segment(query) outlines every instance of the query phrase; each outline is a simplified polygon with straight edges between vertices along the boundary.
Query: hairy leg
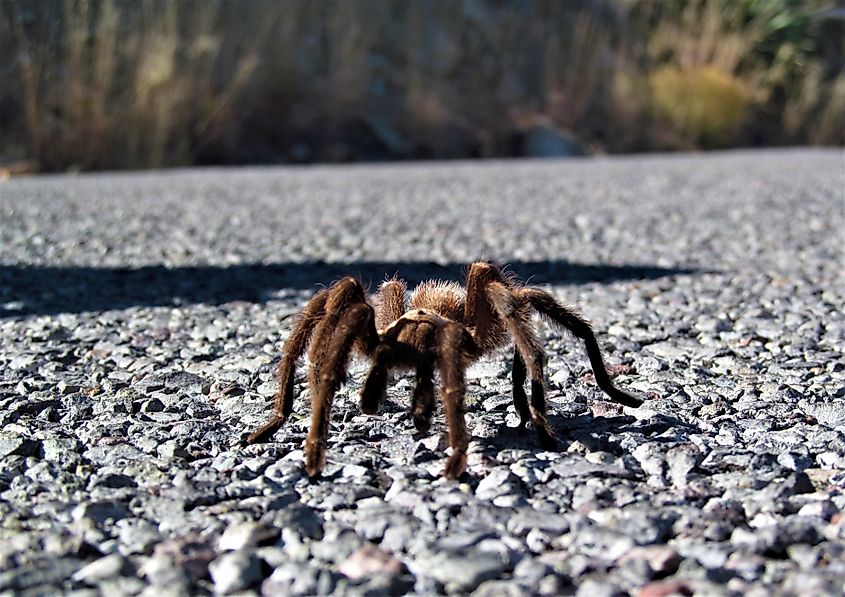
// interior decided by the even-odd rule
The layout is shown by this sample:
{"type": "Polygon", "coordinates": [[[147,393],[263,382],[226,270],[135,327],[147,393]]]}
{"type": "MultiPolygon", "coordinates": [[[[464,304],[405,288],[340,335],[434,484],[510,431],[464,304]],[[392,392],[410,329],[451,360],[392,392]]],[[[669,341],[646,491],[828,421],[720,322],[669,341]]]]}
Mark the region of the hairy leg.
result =
{"type": "MultiPolygon", "coordinates": [[[[531,326],[528,305],[519,300],[509,288],[498,282],[490,282],[487,287],[487,292],[494,309],[505,325],[514,340],[516,350],[527,371],[531,384],[530,416],[537,432],[540,444],[546,450],[555,450],[557,444],[554,434],[547,420],[543,367],[545,358],[542,348],[531,326]]],[[[515,388],[515,403],[517,396],[515,388]]]]}
{"type": "Polygon", "coordinates": [[[416,372],[416,384],[413,395],[412,406],[412,414],[415,427],[420,432],[426,432],[430,429],[435,407],[434,374],[434,363],[430,356],[423,355],[417,365],[416,372]]]}
{"type": "Polygon", "coordinates": [[[527,423],[531,418],[531,414],[527,397],[524,388],[524,384],[526,377],[526,371],[525,364],[518,350],[514,349],[512,372],[513,394],[514,405],[520,418],[520,430],[524,430],[527,423]]]}
{"type": "MultiPolygon", "coordinates": [[[[352,277],[346,277],[336,282],[329,288],[323,316],[318,323],[313,333],[313,340],[310,345],[309,358],[311,366],[309,372],[309,380],[312,384],[320,377],[323,365],[328,361],[326,357],[331,338],[348,309],[354,304],[364,304],[372,312],[372,308],[366,303],[364,290],[360,282],[352,277]]],[[[378,345],[378,338],[373,324],[362,334],[360,339],[364,352],[368,354],[378,345]]]]}
{"type": "Polygon", "coordinates": [[[438,335],[439,356],[438,361],[442,386],[441,391],[449,432],[449,440],[452,452],[447,461],[444,474],[447,478],[456,479],[465,471],[467,459],[466,455],[469,438],[464,417],[465,375],[465,329],[457,323],[449,323],[440,328],[438,335]]]}
{"type": "Polygon", "coordinates": [[[381,343],[374,352],[372,365],[362,388],[359,405],[362,412],[368,414],[375,414],[383,401],[384,401],[387,381],[393,362],[393,349],[386,343],[381,343]]]}
{"type": "Polygon", "coordinates": [[[404,345],[413,347],[412,351],[405,355],[404,364],[414,364],[416,371],[416,382],[412,399],[412,414],[415,427],[420,432],[429,431],[435,407],[434,371],[435,365],[435,358],[438,339],[438,324],[424,321],[418,321],[399,331],[398,339],[404,345]]]}
{"type": "Polygon", "coordinates": [[[382,283],[377,294],[376,301],[376,318],[375,323],[378,330],[383,330],[392,323],[397,320],[405,313],[406,307],[406,285],[404,281],[395,278],[382,283]]]}
{"type": "Polygon", "coordinates": [[[284,346],[282,359],[278,370],[279,388],[276,395],[271,418],[263,425],[251,433],[247,439],[250,444],[267,442],[272,436],[285,422],[292,412],[295,369],[298,360],[304,352],[317,324],[324,314],[328,290],[321,290],[307,304],[293,328],[284,346]]]}
{"type": "Polygon", "coordinates": [[[474,339],[483,352],[494,346],[499,339],[500,333],[500,326],[494,310],[485,291],[489,283],[502,280],[501,272],[496,266],[490,263],[481,261],[471,264],[466,279],[466,298],[464,316],[464,324],[472,328],[474,339]]]}
{"type": "Polygon", "coordinates": [[[612,383],[605,366],[597,340],[588,322],[579,315],[572,309],[560,304],[551,294],[537,288],[527,287],[518,290],[519,295],[529,301],[532,306],[553,325],[567,329],[577,337],[584,341],[593,372],[600,388],[615,401],[626,406],[637,407],[642,404],[642,400],[615,387],[612,383]]]}
{"type": "Polygon", "coordinates": [[[415,366],[417,382],[413,393],[412,411],[416,428],[423,431],[429,430],[434,409],[434,359],[432,351],[436,336],[436,327],[430,322],[417,319],[401,317],[383,330],[380,344],[373,353],[373,363],[361,392],[361,411],[373,415],[385,399],[387,382],[392,368],[398,366],[415,366]]]}
{"type": "Polygon", "coordinates": [[[364,302],[349,306],[344,312],[334,329],[324,330],[324,334],[315,339],[326,344],[321,354],[324,360],[320,363],[320,376],[312,378],[312,420],[305,446],[305,464],[306,472],[311,479],[320,475],[325,465],[325,453],[331,414],[332,400],[340,385],[345,379],[349,355],[358,336],[374,325],[372,308],[364,302]]]}
{"type": "Polygon", "coordinates": [[[401,319],[394,322],[383,331],[378,344],[372,355],[372,365],[361,391],[360,404],[361,411],[367,414],[375,414],[386,397],[386,385],[392,368],[396,365],[397,358],[403,358],[407,360],[407,354],[403,354],[403,346],[397,342],[401,335],[418,327],[417,322],[401,319]]]}

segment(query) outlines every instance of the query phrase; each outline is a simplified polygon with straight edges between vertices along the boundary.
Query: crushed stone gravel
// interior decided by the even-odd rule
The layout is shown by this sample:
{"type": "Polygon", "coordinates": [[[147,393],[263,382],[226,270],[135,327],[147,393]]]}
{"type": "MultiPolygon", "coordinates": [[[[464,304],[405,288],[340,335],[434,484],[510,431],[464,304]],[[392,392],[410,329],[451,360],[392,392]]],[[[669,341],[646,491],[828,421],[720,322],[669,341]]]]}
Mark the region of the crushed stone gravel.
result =
{"type": "Polygon", "coordinates": [[[0,184],[0,595],[315,594],[633,595],[842,594],[845,589],[845,254],[845,158],[842,151],[805,149],[575,160],[225,169],[18,178],[0,184]],[[427,435],[415,435],[408,407],[413,380],[397,376],[379,416],[360,415],[356,399],[367,365],[357,362],[335,401],[325,476],[311,484],[302,470],[302,446],[309,420],[305,376],[297,376],[295,416],[269,444],[241,447],[240,439],[266,418],[277,384],[273,373],[291,321],[319,285],[353,273],[373,288],[385,277],[460,279],[463,266],[481,257],[508,263],[515,273],[554,292],[592,320],[619,385],[649,397],[638,410],[610,404],[595,385],[583,348],[575,339],[541,326],[547,361],[550,420],[561,441],[559,452],[541,452],[533,434],[517,434],[506,354],[476,364],[468,375],[469,474],[455,483],[441,478],[445,455],[442,414],[427,435]]]}

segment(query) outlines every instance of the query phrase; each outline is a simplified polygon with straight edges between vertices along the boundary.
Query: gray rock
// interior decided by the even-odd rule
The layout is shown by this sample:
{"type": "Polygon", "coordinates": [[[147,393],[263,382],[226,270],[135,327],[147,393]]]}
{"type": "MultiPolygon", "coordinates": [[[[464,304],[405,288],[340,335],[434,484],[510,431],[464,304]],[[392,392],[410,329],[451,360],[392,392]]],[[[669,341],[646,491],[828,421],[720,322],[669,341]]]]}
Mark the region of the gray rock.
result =
{"type": "Polygon", "coordinates": [[[481,552],[473,552],[453,553],[441,552],[415,560],[410,566],[412,572],[418,576],[428,576],[445,586],[447,591],[471,591],[484,581],[498,577],[505,569],[505,565],[498,556],[481,552]]]}
{"type": "Polygon", "coordinates": [[[152,551],[154,546],[163,539],[156,526],[142,519],[124,519],[115,524],[119,531],[118,537],[120,546],[121,553],[126,555],[137,554],[142,554],[149,555],[152,551]]]}
{"type": "Polygon", "coordinates": [[[91,585],[96,585],[103,581],[117,576],[129,572],[130,568],[126,559],[119,554],[111,554],[89,564],[74,573],[72,579],[91,585]]]}
{"type": "Polygon", "coordinates": [[[669,450],[666,455],[666,462],[669,468],[668,475],[672,482],[677,487],[682,488],[687,486],[690,473],[702,461],[701,454],[695,446],[687,445],[682,445],[669,450]]]}
{"type": "Polygon", "coordinates": [[[236,551],[248,548],[255,548],[261,543],[278,537],[280,533],[279,529],[267,526],[251,521],[235,523],[229,525],[220,537],[217,544],[218,550],[223,551],[236,551]]]}
{"type": "Polygon", "coordinates": [[[820,518],[824,520],[830,520],[831,517],[839,511],[835,504],[829,500],[823,500],[809,503],[801,507],[798,511],[797,515],[816,518],[820,518]]]}
{"type": "Polygon", "coordinates": [[[571,524],[569,518],[558,514],[543,512],[529,509],[523,510],[509,517],[507,523],[508,532],[517,536],[523,536],[529,531],[533,529],[544,531],[554,535],[560,535],[569,531],[571,524]]]}
{"type": "Polygon", "coordinates": [[[181,371],[167,374],[164,379],[164,387],[172,390],[193,391],[201,391],[203,387],[207,383],[205,379],[197,375],[187,372],[181,371]]]}
{"type": "Polygon", "coordinates": [[[0,458],[13,455],[20,456],[30,456],[34,455],[38,452],[39,446],[38,442],[28,438],[23,437],[17,434],[4,432],[0,432],[0,458]]]}
{"type": "Polygon", "coordinates": [[[226,595],[247,589],[262,580],[261,562],[253,551],[241,550],[225,553],[209,564],[209,572],[214,583],[215,593],[226,595]]]}
{"type": "MultiPolygon", "coordinates": [[[[664,476],[666,469],[666,462],[663,451],[659,445],[652,443],[640,444],[632,453],[634,457],[638,460],[644,472],[654,477],[660,477],[664,476]]],[[[684,480],[689,469],[681,473],[684,480]]]]}
{"type": "Polygon", "coordinates": [[[92,476],[89,482],[89,487],[124,488],[132,488],[137,487],[136,481],[131,477],[124,474],[109,471],[98,474],[92,476]]]}
{"type": "Polygon", "coordinates": [[[513,574],[515,578],[523,578],[532,583],[539,583],[540,580],[554,571],[551,567],[531,557],[524,557],[514,566],[513,574]]]}
{"type": "Polygon", "coordinates": [[[476,495],[479,499],[490,500],[494,498],[505,494],[522,491],[520,481],[518,477],[512,473],[508,467],[499,467],[489,472],[479,483],[476,489],[476,495]]]}
{"type": "Polygon", "coordinates": [[[35,593],[60,586],[78,570],[83,563],[78,560],[71,558],[32,558],[31,560],[16,567],[0,572],[0,591],[9,592],[13,594],[22,594],[30,590],[35,593]]]}
{"type": "Polygon", "coordinates": [[[305,537],[317,540],[321,539],[324,533],[323,526],[323,519],[313,508],[300,504],[293,504],[280,510],[267,513],[262,519],[262,522],[274,527],[282,529],[289,529],[296,532],[305,537]]]}
{"type": "Polygon", "coordinates": [[[112,523],[130,516],[130,512],[127,506],[123,503],[107,501],[99,502],[86,502],[78,505],[73,511],[73,519],[78,520],[87,519],[99,524],[112,523]]]}
{"type": "Polygon", "coordinates": [[[276,568],[273,572],[262,584],[261,593],[266,596],[283,594],[288,595],[328,595],[333,591],[338,583],[338,576],[327,569],[321,569],[312,565],[297,566],[293,565],[287,565],[276,568]]]}
{"type": "Polygon", "coordinates": [[[491,580],[483,583],[475,590],[471,593],[473,597],[520,597],[526,594],[526,588],[511,581],[503,581],[491,580]]]}
{"type": "Polygon", "coordinates": [[[577,592],[575,593],[576,597],[621,597],[626,594],[622,589],[607,581],[598,579],[588,578],[578,588],[577,592]]]}
{"type": "Polygon", "coordinates": [[[845,425],[845,413],[839,403],[810,403],[805,400],[799,402],[802,411],[818,420],[819,423],[833,428],[845,425]]]}
{"type": "Polygon", "coordinates": [[[79,460],[77,453],[81,447],[80,442],[74,438],[47,438],[41,442],[41,447],[44,459],[49,461],[62,462],[67,462],[79,460]]]}
{"type": "Polygon", "coordinates": [[[140,573],[156,585],[167,585],[173,583],[179,587],[206,577],[209,571],[209,565],[217,556],[208,538],[186,535],[181,537],[167,540],[157,544],[152,555],[141,568],[140,573]]]}

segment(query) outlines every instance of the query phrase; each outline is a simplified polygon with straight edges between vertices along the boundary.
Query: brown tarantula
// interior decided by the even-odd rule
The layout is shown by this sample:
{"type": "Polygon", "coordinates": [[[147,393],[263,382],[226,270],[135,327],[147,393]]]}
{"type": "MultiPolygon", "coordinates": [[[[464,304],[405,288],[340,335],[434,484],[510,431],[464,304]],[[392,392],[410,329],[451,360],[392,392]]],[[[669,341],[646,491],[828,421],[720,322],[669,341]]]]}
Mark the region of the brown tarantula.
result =
{"type": "Polygon", "coordinates": [[[332,398],[345,378],[349,356],[353,348],[373,363],[361,392],[360,407],[364,413],[374,414],[384,399],[389,372],[394,368],[416,368],[416,384],[411,402],[414,425],[422,432],[429,430],[435,407],[434,373],[439,372],[452,452],[445,467],[445,476],[457,479],[465,470],[469,436],[464,421],[465,370],[470,362],[513,341],[515,346],[512,373],[514,403],[523,429],[530,418],[544,450],[553,450],[557,442],[547,420],[543,369],[545,356],[530,318],[534,310],[555,326],[565,328],[584,341],[598,386],[616,402],[636,408],[642,400],[614,387],[603,362],[598,344],[589,324],[571,308],[558,303],[552,295],[538,288],[525,286],[489,262],[475,262],[468,269],[465,289],[456,283],[432,281],[420,284],[406,301],[406,284],[397,278],[383,283],[377,293],[375,308],[368,303],[361,282],[350,276],[317,293],[307,304],[285,344],[279,368],[279,387],[271,420],[248,436],[248,443],[266,442],[284,423],[292,412],[295,364],[311,341],[309,382],[312,404],[312,421],[305,445],[305,469],[310,478],[318,477],[324,467],[332,398]],[[527,374],[531,387],[530,403],[523,386],[527,374]]]}

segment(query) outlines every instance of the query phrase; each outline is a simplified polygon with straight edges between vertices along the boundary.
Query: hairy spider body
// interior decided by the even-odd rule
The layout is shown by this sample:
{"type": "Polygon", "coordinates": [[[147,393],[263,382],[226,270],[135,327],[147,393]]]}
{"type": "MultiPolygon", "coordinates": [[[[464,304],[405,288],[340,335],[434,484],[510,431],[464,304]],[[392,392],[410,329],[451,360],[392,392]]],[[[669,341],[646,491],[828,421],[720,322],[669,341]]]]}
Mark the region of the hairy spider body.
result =
{"type": "Polygon", "coordinates": [[[305,469],[310,478],[319,476],[324,467],[332,399],[345,377],[350,354],[354,351],[370,360],[372,366],[361,390],[360,407],[364,413],[376,413],[384,398],[391,369],[415,369],[416,380],[411,409],[415,427],[422,432],[429,430],[435,409],[434,375],[438,373],[452,452],[446,463],[445,476],[456,479],[464,472],[469,438],[464,419],[465,370],[472,361],[513,342],[513,399],[522,430],[531,420],[543,449],[551,450],[556,447],[555,436],[546,418],[544,371],[545,355],[530,318],[535,311],[554,326],[568,330],[583,341],[598,385],[611,399],[628,406],[638,407],[642,400],[614,387],[606,370],[596,338],[587,322],[572,308],[562,305],[545,290],[524,285],[489,262],[474,262],[468,270],[465,288],[455,283],[431,281],[419,285],[408,298],[405,282],[395,279],[383,282],[371,306],[358,279],[348,277],[317,293],[305,307],[286,342],[279,368],[279,389],[270,420],[247,437],[249,443],[267,442],[292,414],[294,375],[297,361],[308,348],[312,420],[305,446],[305,469]],[[524,389],[526,378],[530,383],[530,400],[524,389]]]}

